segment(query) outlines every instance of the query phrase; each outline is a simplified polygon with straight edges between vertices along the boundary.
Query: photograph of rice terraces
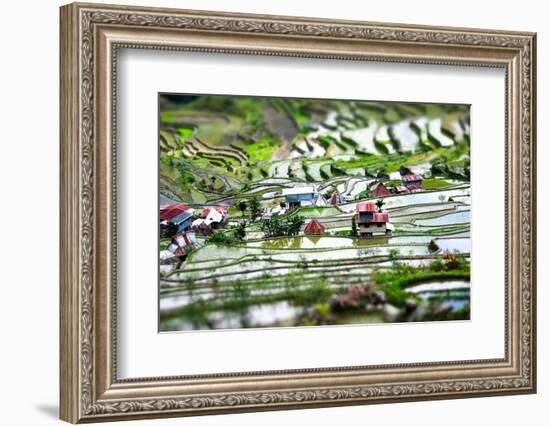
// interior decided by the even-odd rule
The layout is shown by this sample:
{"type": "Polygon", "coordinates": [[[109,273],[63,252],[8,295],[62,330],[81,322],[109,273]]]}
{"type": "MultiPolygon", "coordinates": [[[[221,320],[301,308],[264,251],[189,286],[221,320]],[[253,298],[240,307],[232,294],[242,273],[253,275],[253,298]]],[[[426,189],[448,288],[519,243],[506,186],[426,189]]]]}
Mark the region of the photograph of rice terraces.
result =
{"type": "Polygon", "coordinates": [[[159,311],[161,332],[218,329],[305,327],[378,323],[470,320],[470,105],[374,101],[176,94],[159,94],[159,311]]]}

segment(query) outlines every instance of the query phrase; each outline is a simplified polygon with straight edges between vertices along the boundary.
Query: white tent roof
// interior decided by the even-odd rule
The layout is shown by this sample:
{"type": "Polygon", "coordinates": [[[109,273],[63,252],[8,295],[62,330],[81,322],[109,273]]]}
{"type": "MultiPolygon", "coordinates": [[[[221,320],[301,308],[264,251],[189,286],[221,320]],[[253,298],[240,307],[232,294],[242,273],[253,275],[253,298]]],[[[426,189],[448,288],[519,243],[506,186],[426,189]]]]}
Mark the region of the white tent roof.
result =
{"type": "Polygon", "coordinates": [[[318,194],[314,203],[315,206],[320,207],[324,207],[328,206],[328,203],[324,197],[320,194],[318,194]]]}

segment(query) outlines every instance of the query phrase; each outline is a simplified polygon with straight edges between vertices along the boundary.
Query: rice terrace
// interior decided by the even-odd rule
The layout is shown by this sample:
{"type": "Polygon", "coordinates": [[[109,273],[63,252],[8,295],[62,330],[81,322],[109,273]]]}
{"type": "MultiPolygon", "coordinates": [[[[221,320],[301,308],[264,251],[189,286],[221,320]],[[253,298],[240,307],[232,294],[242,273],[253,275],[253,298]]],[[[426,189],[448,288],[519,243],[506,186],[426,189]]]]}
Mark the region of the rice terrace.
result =
{"type": "Polygon", "coordinates": [[[457,320],[470,319],[470,109],[468,105],[231,96],[159,94],[159,204],[159,253],[160,331],[169,331],[457,320]]]}

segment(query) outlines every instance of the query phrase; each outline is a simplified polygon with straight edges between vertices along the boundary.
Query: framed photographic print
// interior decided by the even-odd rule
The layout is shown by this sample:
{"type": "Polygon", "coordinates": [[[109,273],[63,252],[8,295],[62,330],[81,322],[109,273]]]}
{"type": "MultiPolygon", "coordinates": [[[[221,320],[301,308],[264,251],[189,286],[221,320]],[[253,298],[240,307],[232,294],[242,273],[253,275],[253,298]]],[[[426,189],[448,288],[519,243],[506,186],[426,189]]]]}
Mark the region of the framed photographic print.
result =
{"type": "Polygon", "coordinates": [[[536,275],[535,94],[535,35],[531,33],[434,27],[73,3],[61,9],[61,418],[72,423],[82,422],[528,393],[536,391],[535,279],[536,275]]]}

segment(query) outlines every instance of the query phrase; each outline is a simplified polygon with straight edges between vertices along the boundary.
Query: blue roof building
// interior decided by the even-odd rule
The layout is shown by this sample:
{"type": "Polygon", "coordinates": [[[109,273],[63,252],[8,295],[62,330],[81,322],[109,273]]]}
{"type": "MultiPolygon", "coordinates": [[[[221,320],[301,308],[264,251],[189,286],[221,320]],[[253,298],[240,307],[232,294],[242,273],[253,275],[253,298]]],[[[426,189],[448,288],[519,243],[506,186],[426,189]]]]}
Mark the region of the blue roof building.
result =
{"type": "Polygon", "coordinates": [[[178,226],[178,232],[181,232],[186,230],[191,227],[192,221],[193,221],[191,212],[185,211],[170,220],[170,222],[178,226]]]}
{"type": "Polygon", "coordinates": [[[306,186],[302,187],[296,187],[282,190],[282,194],[285,198],[286,203],[288,208],[305,207],[314,205],[317,195],[317,189],[313,186],[306,186]]]}

